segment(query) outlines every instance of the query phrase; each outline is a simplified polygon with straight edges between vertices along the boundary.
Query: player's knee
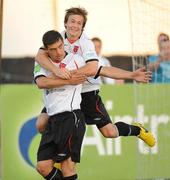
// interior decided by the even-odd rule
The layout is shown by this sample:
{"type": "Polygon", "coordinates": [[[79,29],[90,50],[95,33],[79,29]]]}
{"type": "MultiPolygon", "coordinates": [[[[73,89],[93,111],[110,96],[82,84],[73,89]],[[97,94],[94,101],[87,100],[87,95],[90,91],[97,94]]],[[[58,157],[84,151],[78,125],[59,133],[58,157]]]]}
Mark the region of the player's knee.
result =
{"type": "Polygon", "coordinates": [[[48,120],[49,117],[48,116],[46,113],[41,113],[37,119],[36,123],[36,127],[39,133],[40,132],[41,133],[45,130],[48,120]]]}
{"type": "Polygon", "coordinates": [[[109,138],[115,138],[116,136],[114,132],[112,131],[105,131],[103,134],[104,137],[109,138]]]}
{"type": "Polygon", "coordinates": [[[69,159],[62,162],[61,165],[63,176],[70,176],[76,174],[76,167],[74,166],[76,166],[75,163],[76,162],[71,161],[71,158],[69,158],[69,159]]]}
{"type": "Polygon", "coordinates": [[[41,133],[45,130],[45,126],[42,124],[38,122],[36,124],[36,129],[37,129],[39,133],[41,133]]]}
{"type": "Polygon", "coordinates": [[[52,162],[44,161],[40,161],[37,163],[36,170],[44,177],[46,177],[51,171],[53,167],[51,163],[52,162]]]}
{"type": "Polygon", "coordinates": [[[118,133],[117,129],[112,125],[114,124],[107,124],[109,125],[104,126],[106,127],[100,128],[100,130],[102,134],[105,138],[114,138],[118,137],[118,133]]]}

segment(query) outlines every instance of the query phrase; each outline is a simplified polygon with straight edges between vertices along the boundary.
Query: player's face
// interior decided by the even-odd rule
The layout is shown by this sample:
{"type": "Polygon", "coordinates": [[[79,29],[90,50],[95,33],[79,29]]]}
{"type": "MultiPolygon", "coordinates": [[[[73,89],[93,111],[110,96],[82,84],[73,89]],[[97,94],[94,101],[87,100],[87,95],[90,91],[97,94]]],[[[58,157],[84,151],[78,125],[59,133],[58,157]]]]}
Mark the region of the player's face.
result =
{"type": "Polygon", "coordinates": [[[72,38],[77,38],[77,40],[80,36],[82,32],[83,28],[84,18],[80,15],[70,15],[67,22],[65,24],[66,30],[68,37],[69,39],[69,37],[72,38]]]}
{"type": "Polygon", "coordinates": [[[93,41],[97,55],[100,55],[101,53],[102,44],[98,41],[93,41]]]}
{"type": "Polygon", "coordinates": [[[64,45],[63,41],[61,40],[58,41],[51,45],[48,45],[48,49],[47,50],[49,55],[53,62],[54,61],[58,61],[56,62],[60,61],[59,62],[63,60],[65,56],[64,45]]]}

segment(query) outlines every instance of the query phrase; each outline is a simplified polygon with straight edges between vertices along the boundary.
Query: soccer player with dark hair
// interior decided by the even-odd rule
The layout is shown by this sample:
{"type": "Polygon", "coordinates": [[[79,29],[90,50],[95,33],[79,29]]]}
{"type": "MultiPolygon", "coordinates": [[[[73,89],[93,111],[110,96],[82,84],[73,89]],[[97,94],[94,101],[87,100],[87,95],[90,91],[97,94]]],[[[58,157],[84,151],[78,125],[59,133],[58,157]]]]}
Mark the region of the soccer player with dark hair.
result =
{"type": "MultiPolygon", "coordinates": [[[[77,180],[76,163],[80,162],[80,153],[82,142],[84,136],[85,130],[85,125],[84,116],[80,109],[81,97],[82,84],[86,78],[84,75],[73,75],[69,80],[61,79],[57,79],[53,77],[51,72],[43,68],[37,63],[35,63],[34,74],[34,79],[37,85],[40,89],[44,89],[44,104],[46,108],[47,113],[49,117],[45,130],[43,131],[37,155],[37,170],[45,179],[50,180],[77,180]],[[55,162],[61,163],[61,171],[53,166],[55,162]]],[[[78,69],[85,64],[82,57],[71,53],[67,54],[64,49],[64,43],[61,34],[56,31],[52,30],[45,33],[43,37],[44,50],[48,53],[51,63],[58,68],[66,68],[70,70],[78,69]]]]}

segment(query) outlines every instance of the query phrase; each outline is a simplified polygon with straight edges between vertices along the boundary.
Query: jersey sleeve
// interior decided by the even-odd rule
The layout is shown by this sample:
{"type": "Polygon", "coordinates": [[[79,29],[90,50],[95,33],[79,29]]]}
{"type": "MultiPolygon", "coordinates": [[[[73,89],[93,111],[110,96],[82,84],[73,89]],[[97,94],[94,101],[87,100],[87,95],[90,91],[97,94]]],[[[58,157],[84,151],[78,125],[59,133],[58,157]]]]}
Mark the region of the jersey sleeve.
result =
{"type": "Polygon", "coordinates": [[[103,57],[105,66],[111,67],[111,63],[110,62],[107,58],[103,57]]]}
{"type": "Polygon", "coordinates": [[[93,42],[89,39],[88,38],[84,38],[80,40],[80,45],[82,49],[82,56],[86,63],[90,61],[98,61],[98,56],[97,56],[93,42]]]}
{"type": "Polygon", "coordinates": [[[34,81],[35,81],[37,77],[42,76],[46,76],[45,68],[44,70],[36,61],[34,64],[34,81]]]}

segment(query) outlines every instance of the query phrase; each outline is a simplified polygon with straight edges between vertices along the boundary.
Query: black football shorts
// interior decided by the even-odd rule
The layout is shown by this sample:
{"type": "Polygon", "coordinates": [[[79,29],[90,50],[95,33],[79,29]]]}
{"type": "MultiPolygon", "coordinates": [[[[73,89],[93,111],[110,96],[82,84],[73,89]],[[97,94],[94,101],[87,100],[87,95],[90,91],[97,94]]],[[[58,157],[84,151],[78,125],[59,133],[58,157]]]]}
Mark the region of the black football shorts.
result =
{"type": "Polygon", "coordinates": [[[112,122],[106,109],[104,105],[100,96],[99,95],[99,90],[95,90],[97,91],[92,91],[84,93],[81,94],[82,98],[81,107],[82,112],[84,113],[85,119],[86,124],[90,125],[95,124],[99,129],[112,122]]]}
{"type": "Polygon", "coordinates": [[[49,117],[49,120],[46,128],[42,135],[41,141],[39,147],[37,155],[37,161],[47,160],[52,159],[56,162],[61,162],[71,157],[72,161],[75,162],[80,162],[80,153],[83,139],[85,132],[85,125],[84,116],[81,110],[75,110],[72,112],[65,112],[54,115],[49,117]]]}

